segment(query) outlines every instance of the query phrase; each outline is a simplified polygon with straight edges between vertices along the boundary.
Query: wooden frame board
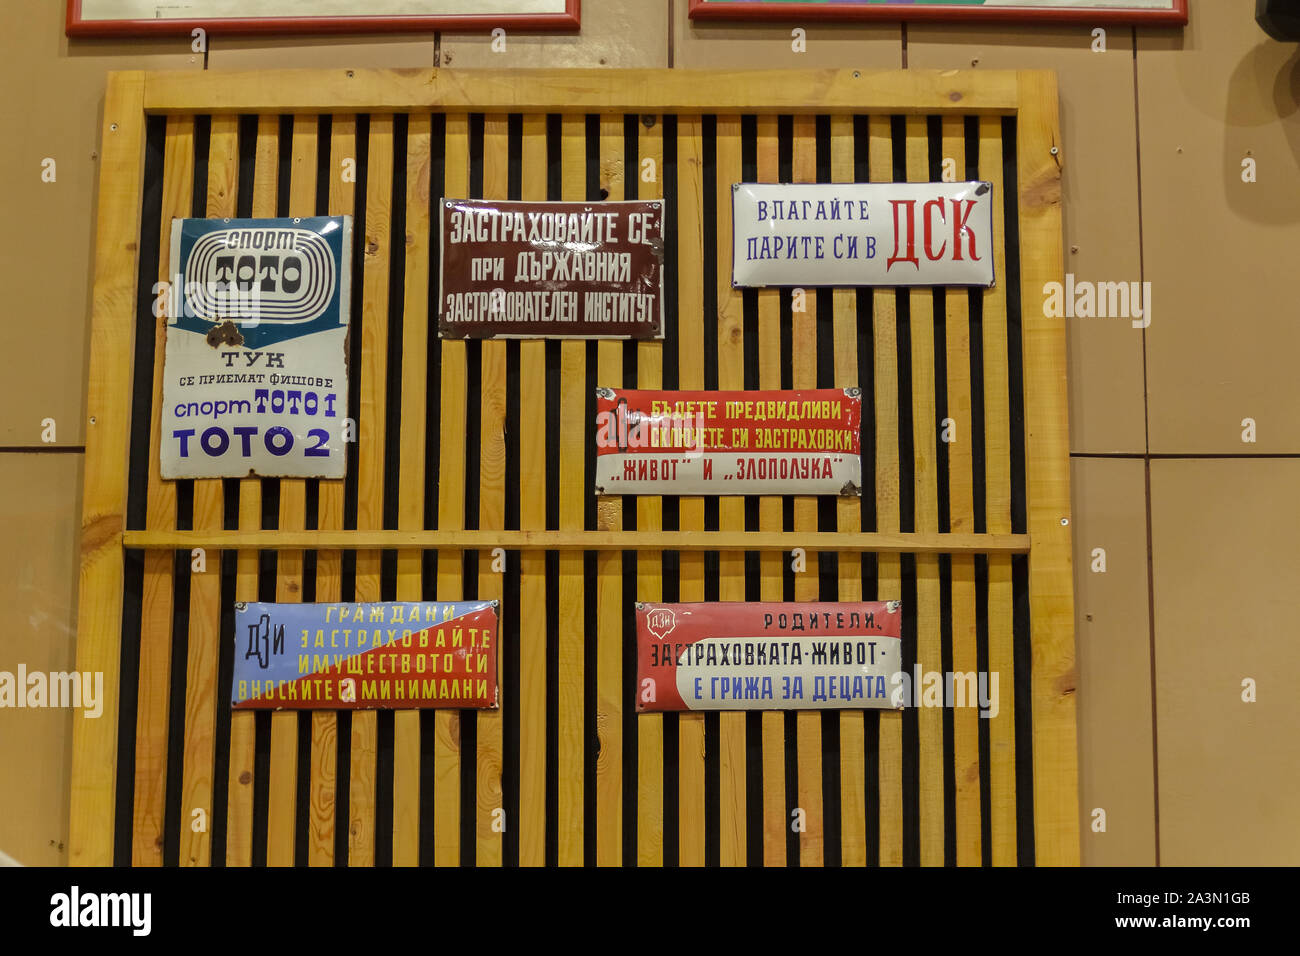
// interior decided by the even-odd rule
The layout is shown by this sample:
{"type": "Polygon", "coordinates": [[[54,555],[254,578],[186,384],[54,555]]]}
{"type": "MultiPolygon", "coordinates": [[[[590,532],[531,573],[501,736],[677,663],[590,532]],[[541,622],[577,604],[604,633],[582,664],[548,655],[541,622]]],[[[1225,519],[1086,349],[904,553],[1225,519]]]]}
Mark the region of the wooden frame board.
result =
{"type": "MultiPolygon", "coordinates": [[[[150,723],[170,710],[162,668],[184,666],[203,699],[186,701],[184,792],[198,802],[227,789],[226,862],[295,862],[296,778],[311,774],[308,863],[329,863],[337,827],[345,827],[349,863],[503,863],[505,843],[493,828],[506,756],[518,757],[519,864],[624,863],[623,827],[633,827],[638,862],[788,863],[942,863],[944,815],[958,814],[958,862],[1012,864],[1030,812],[1036,863],[1074,865],[1080,858],[1064,322],[1031,308],[1009,315],[1006,250],[997,246],[999,284],[978,292],[983,327],[974,327],[967,294],[824,289],[793,314],[789,290],[738,291],[705,282],[707,222],[726,206],[729,180],[745,174],[890,180],[893,145],[912,179],[926,178],[926,139],[999,183],[1009,160],[1017,183],[995,217],[1018,216],[1020,301],[1039,302],[1044,284],[1062,279],[1061,152],[1055,75],[1044,71],[324,71],[212,74],[110,73],[105,110],[92,321],[77,669],[104,672],[109,694],[100,720],[74,715],[70,861],[104,866],[116,859],[119,701],[127,554],[147,556],[136,725],[153,728],[136,754],[132,859],[159,864],[167,737],[150,723]],[[206,208],[223,215],[247,173],[254,207],[269,211],[278,190],[295,211],[326,202],[334,213],[365,201],[361,316],[359,506],[349,519],[339,483],[280,482],[277,526],[263,529],[258,480],[239,481],[238,527],[222,526],[222,484],[195,483],[192,530],[178,529],[176,489],[159,480],[150,450],[147,520],[127,521],[135,380],[147,377],[155,432],[160,366],[134,368],[141,301],[142,218],[147,130],[165,128],[162,217],[189,206],[200,127],[206,139],[206,208]],[[817,599],[816,567],[835,560],[840,600],[892,598],[914,581],[919,652],[929,660],[949,640],[957,662],[974,663],[979,616],[990,668],[1011,673],[1025,650],[1033,659],[1014,706],[1030,709],[1031,737],[1019,732],[1010,704],[991,722],[992,753],[981,756],[978,725],[961,719],[952,760],[988,775],[991,804],[963,784],[952,809],[934,779],[949,761],[941,722],[922,715],[919,739],[897,714],[837,716],[840,761],[821,760],[822,719],[762,717],[762,802],[746,803],[745,722],[722,720],[717,756],[704,723],[632,713],[619,638],[627,588],[640,600],[703,600],[715,573],[721,600],[782,599],[782,570],[792,548],[805,548],[812,574],[795,580],[794,600],[817,599]],[[189,590],[189,660],[169,661],[173,557],[201,547],[217,569],[228,551],[236,600],[257,599],[259,556],[275,555],[274,590],[301,601],[308,577],[303,556],[316,554],[315,599],[340,600],[341,556],[355,555],[355,600],[381,600],[384,551],[396,552],[399,594],[450,599],[467,587],[464,556],[475,553],[481,571],[501,548],[518,576],[518,692],[495,717],[397,715],[392,731],[377,732],[374,715],[353,715],[348,736],[324,712],[310,719],[311,766],[297,762],[298,716],[276,715],[270,729],[268,847],[251,847],[253,724],[215,709],[222,589],[198,576],[189,590]],[[631,192],[625,155],[660,168],[675,163],[679,329],[677,340],[567,348],[524,342],[512,351],[428,338],[428,204],[442,190],[542,199],[631,192]],[[817,379],[822,348],[842,384],[873,368],[875,490],[867,512],[839,503],[828,525],[812,500],[795,500],[794,532],[782,531],[781,500],[761,495],[754,531],[740,499],[723,499],[714,531],[699,500],[679,500],[673,519],[657,497],[587,509],[583,415],[554,430],[544,401],[505,401],[510,381],[573,408],[588,370],[614,384],[635,368],[636,387],[707,384],[701,349],[717,348],[717,387],[776,387],[788,368],[800,383],[817,379]],[[969,452],[940,453],[932,391],[946,379],[949,416],[982,397],[984,514],[976,515],[969,452]],[[789,842],[784,752],[796,748],[794,794],[818,807],[832,778],[851,813],[832,846],[814,813],[807,831],[789,842]],[[725,832],[714,852],[705,823],[706,761],[718,760],[725,832]],[[350,745],[349,821],[334,820],[335,746],[350,745]],[[559,805],[573,808],[556,845],[547,838],[547,778],[563,780],[559,805]],[[364,196],[331,171],[356,155],[364,122],[368,174],[364,196]],[[1032,747],[1033,799],[1016,799],[1017,746],[1032,747]],[[376,783],[376,739],[393,739],[392,785],[376,783]],[[391,799],[392,846],[376,845],[377,799],[391,799]],[[427,438],[429,453],[443,456],[439,480],[421,501],[427,438]],[[668,802],[676,802],[678,846],[664,846],[662,827],[668,802]],[[222,747],[228,719],[228,779],[215,779],[211,762],[222,747]],[[868,753],[879,766],[874,788],[854,777],[868,753]],[[405,355],[403,376],[388,384],[390,343],[405,355]],[[546,682],[551,655],[573,676],[557,688],[546,682]],[[477,520],[465,516],[469,475],[476,476],[477,520]],[[461,779],[476,773],[476,803],[460,801],[461,779]],[[911,751],[923,776],[919,795],[902,760],[911,751]],[[241,174],[239,137],[256,134],[257,142],[241,174]],[[383,515],[388,486],[397,489],[395,529],[383,515]],[[635,772],[636,804],[624,807],[619,788],[635,772]],[[506,161],[518,141],[524,161],[516,183],[506,161]],[[906,801],[917,803],[920,833],[904,827],[906,801]],[[588,779],[596,794],[594,820],[581,812],[588,779]],[[991,816],[992,846],[980,845],[979,815],[991,816]],[[904,381],[918,397],[900,427],[904,381]],[[459,836],[462,814],[475,814],[470,846],[459,836]],[[548,138],[562,174],[547,184],[548,138]],[[931,481],[948,469],[946,508],[931,481]],[[911,341],[908,367],[896,360],[895,341],[911,341]],[[664,786],[667,762],[678,765],[676,793],[664,786]],[[386,481],[384,459],[393,444],[401,455],[386,481]],[[406,263],[400,288],[389,291],[397,258],[406,263]],[[950,616],[939,614],[945,580],[951,582],[950,616]],[[387,429],[386,408],[400,411],[400,431],[387,429]],[[547,494],[559,494],[558,517],[548,517],[547,494]],[[406,249],[389,228],[400,212],[406,249]],[[426,393],[436,364],[440,402],[426,393]],[[967,337],[983,339],[982,369],[967,337]],[[803,345],[783,345],[783,321],[803,345]],[[912,487],[899,517],[903,475],[912,487]],[[275,182],[281,154],[290,179],[275,182]],[[750,582],[745,555],[760,556],[750,582]]],[[[181,863],[210,862],[207,837],[185,841],[181,863]]],[[[479,594],[505,592],[507,581],[478,575],[479,594]]],[[[642,183],[641,197],[670,195],[659,181],[642,183]]]]}

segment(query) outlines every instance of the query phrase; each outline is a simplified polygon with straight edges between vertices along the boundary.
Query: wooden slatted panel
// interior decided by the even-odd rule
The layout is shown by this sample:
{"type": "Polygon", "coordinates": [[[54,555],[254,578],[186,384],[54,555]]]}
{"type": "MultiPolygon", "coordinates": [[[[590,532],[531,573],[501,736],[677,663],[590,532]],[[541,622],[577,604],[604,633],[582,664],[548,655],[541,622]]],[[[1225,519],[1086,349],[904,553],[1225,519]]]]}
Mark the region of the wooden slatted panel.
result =
{"type": "MultiPolygon", "coordinates": [[[[787,862],[786,837],[788,821],[786,805],[784,756],[785,750],[784,713],[764,712],[761,717],[762,737],[763,825],[763,863],[767,866],[784,866],[787,862]]],[[[772,287],[758,290],[759,388],[763,390],[779,389],[781,384],[780,319],[780,291],[772,287]]],[[[778,118],[771,115],[760,115],[757,120],[757,177],[760,182],[779,182],[778,118]]],[[[760,598],[764,601],[782,601],[783,574],[782,567],[783,553],[763,553],[760,558],[760,598]]],[[[778,496],[761,496],[760,501],[759,527],[761,531],[781,531],[783,526],[782,501],[778,496]]]]}
{"type": "MultiPolygon", "coordinates": [[[[563,867],[583,864],[585,759],[584,744],[584,667],[585,631],[584,554],[578,551],[563,551],[559,554],[558,659],[558,686],[551,691],[558,695],[557,723],[558,799],[556,811],[562,824],[558,828],[558,862],[563,867]]],[[[567,340],[560,343],[559,527],[564,531],[583,528],[586,498],[591,492],[586,485],[585,466],[586,434],[585,341],[567,340]]],[[[586,140],[585,117],[580,114],[564,114],[561,127],[561,200],[581,201],[586,199],[586,140]]]]}
{"type": "MultiPolygon", "coordinates": [[[[731,214],[732,184],[742,181],[741,121],[737,116],[721,116],[716,121],[716,187],[713,199],[716,220],[718,388],[722,390],[744,389],[744,332],[743,295],[731,285],[732,218],[731,214]]],[[[742,712],[724,712],[719,715],[719,779],[720,863],[724,866],[741,866],[747,863],[746,715],[742,712]]],[[[745,597],[745,556],[738,552],[723,552],[719,558],[719,601],[743,601],[745,597]]],[[[741,531],[745,530],[744,497],[727,495],[719,501],[719,530],[741,531]]]]}
{"type": "MultiPolygon", "coordinates": [[[[651,713],[638,717],[638,786],[637,861],[639,866],[662,866],[664,861],[663,828],[665,800],[664,785],[663,714],[651,713]]],[[[652,116],[639,132],[638,147],[642,175],[638,193],[643,199],[663,199],[663,116],[652,116]]],[[[662,600],[662,552],[639,550],[637,557],[637,597],[640,602],[657,602],[662,600]]],[[[663,342],[638,342],[637,388],[647,390],[658,389],[662,386],[663,342]]],[[[656,496],[641,496],[636,499],[638,532],[662,529],[662,500],[656,496]]],[[[664,220],[666,229],[669,212],[665,210],[664,220]]]]}
{"type": "MultiPolygon", "coordinates": [[[[166,551],[152,551],[144,556],[144,591],[142,600],[136,730],[132,866],[159,866],[163,861],[173,611],[174,555],[166,551]]],[[[167,119],[164,159],[158,281],[171,284],[170,237],[173,218],[186,218],[191,210],[194,169],[194,120],[191,115],[167,119]]],[[[176,523],[176,484],[160,478],[161,410],[155,407],[151,418],[148,472],[147,528],[174,528],[176,523]]],[[[162,394],[168,316],[161,316],[156,324],[151,394],[162,394]]]]}
{"type": "MultiPolygon", "coordinates": [[[[874,388],[877,531],[894,532],[900,529],[897,316],[896,292],[888,288],[873,291],[874,388]]],[[[879,865],[902,866],[903,859],[902,718],[897,712],[881,711],[878,722],[879,865]]],[[[869,179],[874,182],[892,181],[892,139],[889,116],[869,117],[869,179]]],[[[901,600],[901,565],[899,555],[883,554],[878,557],[878,600],[901,600]]]]}
{"type": "MultiPolygon", "coordinates": [[[[982,344],[984,396],[986,527],[991,534],[1011,530],[1010,414],[1008,386],[1008,340],[1006,286],[1004,281],[983,292],[982,344]]],[[[998,715],[989,719],[990,751],[990,797],[992,860],[994,866],[1017,864],[1015,767],[1016,757],[1014,693],[1002,693],[998,715]]],[[[988,672],[999,674],[999,688],[1014,688],[1011,557],[991,554],[988,559],[988,672]]],[[[1002,124],[999,118],[980,118],[979,176],[992,183],[994,236],[1005,236],[1002,124]]],[[[1003,242],[995,242],[995,275],[1005,277],[1006,256],[1003,242]]]]}
{"type": "MultiPolygon", "coordinates": [[[[969,293],[965,288],[945,291],[946,417],[951,419],[951,441],[946,443],[948,459],[949,531],[956,533],[974,532],[973,448],[969,311],[969,293]]],[[[956,843],[957,865],[978,866],[981,861],[981,811],[978,707],[964,705],[953,710],[956,843]]],[[[977,673],[975,570],[974,556],[958,554],[950,558],[950,592],[952,667],[954,674],[977,673]]],[[[953,161],[962,179],[966,165],[964,120],[960,117],[944,117],[941,124],[942,156],[953,161]]]]}
{"type": "MultiPolygon", "coordinates": [[[[798,778],[797,783],[798,806],[804,816],[804,827],[799,837],[800,866],[821,866],[823,861],[825,820],[823,814],[821,743],[821,711],[802,710],[796,716],[798,778]]],[[[805,290],[801,309],[797,294],[792,305],[792,384],[795,389],[811,389],[817,387],[817,291],[805,290]]],[[[793,178],[795,182],[817,182],[817,117],[800,115],[793,119],[793,178]]],[[[796,602],[816,601],[819,597],[819,556],[810,552],[806,557],[806,568],[795,575],[794,595],[796,602]]],[[[794,542],[800,533],[817,531],[818,523],[818,500],[816,496],[800,495],[794,497],[794,542]]],[[[804,692],[811,695],[813,688],[808,686],[804,692]]]]}
{"type": "MultiPolygon", "coordinates": [[[[186,685],[185,728],[181,806],[188,811],[199,807],[209,814],[212,808],[218,659],[221,640],[220,627],[220,575],[219,554],[207,555],[208,570],[191,575],[186,685]]],[[[234,217],[238,190],[239,140],[238,117],[224,116],[212,120],[208,159],[207,216],[214,217],[234,217]]],[[[223,492],[221,479],[204,479],[194,481],[193,528],[221,528],[223,519],[223,492]]],[[[196,832],[192,827],[180,828],[180,864],[206,867],[210,861],[210,827],[196,832]]]]}
{"type": "MultiPolygon", "coordinates": [[[[704,253],[702,208],[703,198],[703,121],[699,115],[679,116],[677,132],[677,222],[678,366],[679,388],[693,391],[704,388],[704,294],[702,265],[704,253]]],[[[702,712],[684,712],[678,715],[679,866],[702,866],[705,861],[705,770],[704,765],[705,717],[702,712]]],[[[696,602],[704,600],[704,555],[698,552],[679,553],[679,601],[696,602]]],[[[704,530],[704,499],[699,496],[681,496],[679,502],[679,529],[686,532],[704,530]]]]}
{"type": "MultiPolygon", "coordinates": [[[[496,531],[505,528],[505,476],[506,468],[505,413],[507,382],[507,345],[503,339],[481,343],[480,402],[479,528],[496,531]]],[[[477,759],[476,862],[482,866],[500,866],[502,861],[502,841],[500,828],[494,829],[494,812],[502,807],[502,710],[476,712],[461,718],[476,720],[477,759]]],[[[483,155],[483,196],[490,199],[508,199],[509,176],[508,116],[501,114],[486,116],[483,155]]],[[[479,553],[478,599],[500,601],[503,597],[503,575],[492,568],[493,555],[479,553]]],[[[503,706],[513,713],[518,703],[504,700],[503,706]]],[[[499,669],[503,660],[499,641],[497,656],[499,669]]],[[[505,633],[502,621],[497,634],[505,633]]]]}
{"type": "MultiPolygon", "coordinates": [[[[601,551],[597,558],[597,690],[596,733],[599,747],[596,766],[597,812],[597,864],[605,867],[622,863],[622,763],[623,759],[622,718],[623,711],[622,650],[623,631],[622,556],[619,551],[601,551]]],[[[600,186],[608,200],[623,200],[625,187],[623,117],[611,114],[600,118],[600,186]]],[[[598,344],[598,388],[622,387],[623,342],[601,340],[598,344]]],[[[604,530],[621,530],[623,521],[621,496],[609,496],[598,500],[598,527],[604,530]]]]}
{"type": "MultiPolygon", "coordinates": [[[[430,226],[430,182],[432,159],[432,117],[421,113],[408,119],[405,196],[404,274],[405,286],[403,303],[398,528],[423,528],[425,508],[425,461],[430,226]]],[[[419,865],[421,728],[419,710],[394,712],[392,861],[396,867],[419,865]]],[[[400,601],[420,601],[423,597],[423,553],[415,549],[397,554],[396,598],[400,601]]]]}
{"type": "MultiPolygon", "coordinates": [[[[546,811],[547,701],[546,562],[543,552],[520,553],[520,652],[519,711],[520,715],[519,862],[521,866],[542,866],[545,862],[546,811]]],[[[520,483],[520,529],[545,529],[547,489],[546,378],[545,341],[520,342],[519,425],[520,483]]],[[[522,119],[521,198],[527,201],[544,201],[547,197],[547,116],[530,114],[522,119]]]]}
{"type": "MultiPolygon", "coordinates": [[[[840,800],[841,866],[866,866],[865,719],[861,712],[845,711],[839,715],[840,747],[840,800]]],[[[860,387],[857,359],[858,343],[857,305],[859,292],[838,289],[833,292],[834,385],[839,388],[860,387]]],[[[855,181],[855,138],[853,116],[837,115],[831,118],[831,180],[838,183],[855,181]]],[[[838,599],[845,602],[860,601],[862,597],[862,556],[855,553],[843,552],[838,555],[838,599]]],[[[836,521],[839,532],[857,532],[861,530],[861,500],[843,496],[836,502],[836,521]]],[[[864,495],[868,476],[863,475],[864,495]]]]}
{"type": "MultiPolygon", "coordinates": [[[[441,404],[438,527],[447,530],[464,529],[465,481],[467,402],[466,342],[445,340],[441,341],[441,404]]],[[[459,864],[460,777],[461,773],[460,712],[440,709],[435,712],[435,865],[452,866],[459,864]]],[[[457,113],[446,116],[445,175],[444,196],[454,199],[469,196],[469,115],[457,113]]],[[[460,600],[463,595],[463,551],[445,548],[438,553],[437,597],[441,601],[460,600]]]]}
{"type": "MultiPolygon", "coordinates": [[[[382,528],[384,511],[384,450],[386,438],[387,390],[388,302],[393,165],[394,155],[394,121],[391,115],[370,116],[367,161],[365,223],[359,239],[363,244],[363,299],[359,330],[354,326],[352,334],[361,336],[361,369],[351,368],[350,375],[360,374],[360,407],[352,412],[357,424],[357,529],[382,528]]],[[[378,747],[377,712],[357,711],[352,718],[349,793],[349,865],[366,866],[374,865],[376,842],[376,770],[378,747]]],[[[381,601],[381,553],[362,550],[356,557],[355,595],[358,602],[381,601]]]]}
{"type": "MultiPolygon", "coordinates": [[[[231,866],[252,866],[255,762],[255,716],[253,711],[231,711],[231,727],[228,793],[227,864],[231,866]]],[[[279,173],[279,121],[277,116],[265,115],[258,118],[251,215],[258,218],[273,217],[276,211],[279,173]]],[[[244,529],[260,529],[262,518],[262,478],[241,478],[239,496],[239,528],[244,529]]],[[[242,550],[237,553],[236,601],[253,602],[258,599],[259,553],[253,550],[242,550]]]]}

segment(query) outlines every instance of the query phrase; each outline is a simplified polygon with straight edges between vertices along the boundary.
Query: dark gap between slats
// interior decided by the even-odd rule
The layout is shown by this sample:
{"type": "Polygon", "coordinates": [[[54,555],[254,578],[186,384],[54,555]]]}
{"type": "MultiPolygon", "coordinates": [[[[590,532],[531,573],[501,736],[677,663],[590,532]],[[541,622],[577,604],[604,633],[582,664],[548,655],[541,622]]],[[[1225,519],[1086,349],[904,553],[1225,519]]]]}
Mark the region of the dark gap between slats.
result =
{"type": "Polygon", "coordinates": [[[114,866],[128,866],[132,864],[134,833],[134,800],[136,736],[142,603],[144,551],[128,550],[124,555],[118,702],[119,706],[117,735],[118,741],[114,813],[114,866]]]}
{"type": "MultiPolygon", "coordinates": [[[[352,447],[346,449],[344,528],[352,531],[357,529],[359,484],[358,475],[358,446],[356,439],[363,424],[361,420],[360,389],[364,317],[363,306],[365,255],[365,227],[367,211],[368,165],[370,117],[367,113],[356,117],[355,147],[356,157],[356,180],[354,187],[353,274],[348,341],[348,416],[354,423],[352,447]]],[[[341,575],[344,591],[355,589],[356,551],[348,548],[342,555],[341,575]]]]}
{"type": "MultiPolygon", "coordinates": [[[[251,866],[267,866],[270,758],[272,712],[267,710],[255,710],[254,718],[253,816],[251,866]]],[[[274,551],[261,551],[258,576],[258,602],[272,602],[276,600],[276,572],[274,551]]],[[[268,494],[266,487],[272,483],[263,481],[263,527],[275,527],[274,521],[278,513],[278,482],[274,486],[274,493],[268,494]],[[268,499],[273,502],[271,524],[267,525],[266,504],[268,499]]]]}
{"type": "MultiPolygon", "coordinates": [[[[903,866],[920,866],[920,814],[919,797],[920,775],[919,746],[919,703],[921,699],[920,688],[913,679],[910,700],[902,714],[902,756],[901,760],[903,839],[903,866]]],[[[910,680],[915,674],[918,638],[916,554],[906,553],[901,556],[901,596],[904,612],[902,619],[902,657],[905,672],[910,680]]]]}
{"type": "Polygon", "coordinates": [[[217,716],[214,739],[213,801],[209,824],[211,835],[211,866],[222,867],[226,866],[231,724],[231,697],[235,649],[235,626],[234,611],[237,562],[237,553],[233,551],[220,551],[218,557],[221,580],[219,644],[216,695],[217,716]]]}

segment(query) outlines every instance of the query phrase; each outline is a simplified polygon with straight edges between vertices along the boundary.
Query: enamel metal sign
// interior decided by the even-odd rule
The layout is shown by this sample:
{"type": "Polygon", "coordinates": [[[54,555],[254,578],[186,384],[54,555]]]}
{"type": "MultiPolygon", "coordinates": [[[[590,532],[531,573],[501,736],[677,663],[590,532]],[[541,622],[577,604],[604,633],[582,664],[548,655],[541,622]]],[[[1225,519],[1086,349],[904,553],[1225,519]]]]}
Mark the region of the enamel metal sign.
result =
{"type": "Polygon", "coordinates": [[[171,239],[173,279],[169,288],[161,429],[160,469],[164,479],[263,476],[343,478],[345,473],[344,423],[348,418],[346,346],[349,332],[351,217],[289,219],[174,220],[171,239]]]}
{"type": "Polygon", "coordinates": [[[597,389],[595,494],[600,495],[741,495],[748,494],[861,495],[860,439],[861,400],[858,388],[781,391],[675,391],[601,389],[597,389]]]}
{"type": "Polygon", "coordinates": [[[585,203],[449,200],[442,201],[439,335],[445,338],[594,338],[657,339],[663,337],[663,202],[647,201],[585,203]]]}
{"type": "Polygon", "coordinates": [[[432,708],[493,709],[499,706],[497,663],[498,614],[496,601],[460,602],[391,602],[359,604],[236,603],[232,703],[234,709],[399,709],[432,708]]]}
{"type": "Polygon", "coordinates": [[[891,699],[894,675],[901,672],[901,604],[894,602],[727,603],[637,604],[637,711],[728,710],[897,709],[891,699]]]}
{"type": "Polygon", "coordinates": [[[986,287],[994,284],[991,183],[977,181],[956,183],[733,184],[733,285],[739,287],[971,286],[986,287]]]}

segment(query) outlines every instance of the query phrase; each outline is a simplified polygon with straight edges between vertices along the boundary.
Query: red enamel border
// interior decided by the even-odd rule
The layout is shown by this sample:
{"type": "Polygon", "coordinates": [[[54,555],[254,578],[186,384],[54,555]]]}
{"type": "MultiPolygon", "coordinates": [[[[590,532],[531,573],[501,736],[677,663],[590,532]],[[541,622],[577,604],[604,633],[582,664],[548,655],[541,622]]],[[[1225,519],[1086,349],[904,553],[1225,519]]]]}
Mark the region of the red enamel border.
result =
{"type": "Polygon", "coordinates": [[[1153,10],[1137,8],[1095,8],[1073,7],[1034,9],[1001,7],[937,6],[899,3],[859,4],[829,2],[824,4],[796,3],[720,2],[716,0],[689,0],[689,17],[703,21],[746,20],[777,20],[834,21],[857,20],[995,22],[1045,22],[1063,24],[1119,23],[1123,24],[1186,25],[1188,18],[1187,0],[1175,0],[1172,10],[1153,10]]]}

